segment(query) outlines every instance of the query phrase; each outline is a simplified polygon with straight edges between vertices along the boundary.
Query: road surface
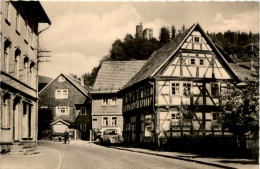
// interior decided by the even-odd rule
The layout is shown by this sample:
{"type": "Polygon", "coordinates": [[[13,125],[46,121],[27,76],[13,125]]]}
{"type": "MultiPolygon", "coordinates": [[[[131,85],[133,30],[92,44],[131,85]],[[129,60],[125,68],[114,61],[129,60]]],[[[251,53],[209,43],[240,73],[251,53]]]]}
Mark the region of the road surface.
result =
{"type": "Polygon", "coordinates": [[[168,158],[145,154],[114,149],[113,148],[105,147],[93,144],[81,145],[69,144],[65,144],[58,142],[45,141],[43,142],[39,142],[38,146],[48,148],[54,149],[60,152],[61,158],[61,169],[206,169],[217,168],[211,166],[199,164],[193,162],[189,162],[181,160],[168,158]]]}

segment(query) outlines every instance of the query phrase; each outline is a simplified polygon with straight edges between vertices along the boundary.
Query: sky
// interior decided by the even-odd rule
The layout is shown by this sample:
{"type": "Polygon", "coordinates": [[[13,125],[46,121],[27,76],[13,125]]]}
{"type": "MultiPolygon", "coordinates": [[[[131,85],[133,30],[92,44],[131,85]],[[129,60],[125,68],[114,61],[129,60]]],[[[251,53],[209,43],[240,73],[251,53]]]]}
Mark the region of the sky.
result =
{"type": "MultiPolygon", "coordinates": [[[[164,2],[157,1],[143,2],[110,2],[70,1],[41,1],[42,6],[52,23],[50,27],[40,34],[40,48],[51,51],[51,58],[47,58],[50,62],[40,62],[39,74],[54,78],[61,73],[70,74],[75,74],[79,77],[85,73],[90,73],[103,57],[108,55],[112,44],[117,39],[123,40],[127,33],[135,35],[136,25],[142,23],[143,28],[152,28],[154,37],[158,38],[160,28],[164,26],[170,28],[172,24],[179,30],[184,23],[187,28],[198,22],[205,31],[214,32],[223,32],[228,30],[235,31],[239,30],[247,32],[252,31],[254,34],[259,32],[259,2],[164,2]]],[[[46,25],[41,25],[40,29],[46,28],[46,25]]],[[[46,58],[42,58],[42,61],[46,60],[46,58]]]]}

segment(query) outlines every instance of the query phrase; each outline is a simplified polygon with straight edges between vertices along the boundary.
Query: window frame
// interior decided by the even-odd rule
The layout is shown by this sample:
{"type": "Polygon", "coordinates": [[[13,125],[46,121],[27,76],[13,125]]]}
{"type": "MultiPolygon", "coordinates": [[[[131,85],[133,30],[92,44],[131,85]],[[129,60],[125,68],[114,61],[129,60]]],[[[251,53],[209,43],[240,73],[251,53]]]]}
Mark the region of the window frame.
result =
{"type": "Polygon", "coordinates": [[[220,95],[220,84],[215,82],[214,82],[210,84],[211,92],[211,96],[214,97],[219,97],[220,95]],[[212,85],[217,85],[217,89],[218,89],[216,94],[214,93],[213,95],[213,89],[216,89],[212,87],[214,86],[212,85]]]}
{"type": "Polygon", "coordinates": [[[196,65],[196,58],[190,58],[190,65],[196,65]],[[192,60],[194,60],[194,64],[192,64],[192,60]]]}
{"type": "Polygon", "coordinates": [[[11,102],[10,98],[11,100],[10,96],[5,96],[7,97],[3,97],[2,107],[1,116],[1,128],[10,129],[11,121],[9,120],[11,120],[10,116],[11,118],[11,113],[10,100],[11,102]]]}
{"type": "Polygon", "coordinates": [[[103,96],[102,99],[102,106],[105,107],[109,106],[109,97],[107,97],[103,96]]]}
{"type": "Polygon", "coordinates": [[[87,115],[86,108],[87,107],[80,107],[80,113],[79,114],[81,115],[87,115]],[[85,109],[85,113],[83,114],[82,111],[83,110],[85,109]]]}
{"type": "Polygon", "coordinates": [[[171,82],[171,95],[174,96],[180,96],[180,82],[171,82]],[[179,94],[173,94],[173,84],[175,84],[175,89],[175,93],[176,93],[176,91],[178,91],[178,93],[179,94]],[[178,84],[178,88],[177,88],[176,84],[178,84]],[[179,89],[177,90],[176,89],[179,89]]]}
{"type": "Polygon", "coordinates": [[[5,20],[8,25],[10,25],[11,21],[10,23],[11,8],[10,4],[11,6],[10,1],[6,1],[6,7],[5,20]]]}
{"type": "Polygon", "coordinates": [[[68,99],[68,89],[56,89],[55,92],[55,99],[68,99]],[[59,97],[58,92],[60,92],[60,96],[59,97]],[[67,93],[67,95],[64,95],[64,93],[67,93]],[[67,92],[64,92],[65,91],[67,92]]]}
{"type": "Polygon", "coordinates": [[[102,116],[102,126],[109,126],[109,117],[107,116],[102,116]],[[106,125],[104,125],[104,121],[106,120],[104,120],[106,117],[107,121],[106,125]]]}
{"type": "Polygon", "coordinates": [[[117,97],[112,97],[111,100],[110,105],[113,106],[117,106],[117,97]],[[115,102],[112,101],[115,100],[115,102]]]}
{"type": "Polygon", "coordinates": [[[190,82],[182,82],[182,96],[184,96],[188,97],[192,95],[192,83],[190,82]],[[189,91],[188,89],[189,93],[187,94],[184,93],[184,88],[185,90],[184,84],[190,84],[189,91]]]}
{"type": "Polygon", "coordinates": [[[55,110],[56,115],[69,115],[70,111],[70,110],[69,106],[56,106],[56,112],[55,110]],[[61,111],[65,110],[64,111],[64,112],[61,111]]]}
{"type": "Polygon", "coordinates": [[[199,36],[193,36],[193,43],[201,43],[201,37],[199,36]],[[197,38],[198,40],[199,41],[196,40],[197,38]]]}
{"type": "Polygon", "coordinates": [[[85,123],[80,123],[80,128],[81,132],[86,132],[87,130],[87,124],[85,123]]]}
{"type": "Polygon", "coordinates": [[[14,68],[15,76],[18,80],[19,76],[19,67],[20,61],[21,51],[18,49],[16,49],[15,52],[15,58],[14,56],[15,61],[14,59],[15,64],[14,68]]]}
{"type": "Polygon", "coordinates": [[[9,73],[9,61],[10,57],[11,45],[11,40],[10,42],[7,38],[7,40],[5,40],[4,45],[4,63],[3,68],[4,66],[4,71],[7,73],[9,73]],[[5,43],[10,43],[8,44],[5,43]]]}
{"type": "Polygon", "coordinates": [[[19,36],[20,34],[20,29],[21,25],[20,27],[21,23],[21,17],[19,12],[17,10],[16,17],[16,32],[19,36]]]}
{"type": "Polygon", "coordinates": [[[118,126],[118,118],[116,116],[112,116],[111,119],[111,126],[118,126]],[[114,120],[113,122],[113,118],[117,119],[115,120],[115,124],[113,124],[114,120]]]}

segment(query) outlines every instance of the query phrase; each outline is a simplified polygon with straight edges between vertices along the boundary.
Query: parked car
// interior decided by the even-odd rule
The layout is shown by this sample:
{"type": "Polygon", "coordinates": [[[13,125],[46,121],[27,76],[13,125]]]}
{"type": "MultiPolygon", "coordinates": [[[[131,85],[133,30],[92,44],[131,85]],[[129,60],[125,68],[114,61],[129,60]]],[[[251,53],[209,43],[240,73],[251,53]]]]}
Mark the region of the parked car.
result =
{"type": "Polygon", "coordinates": [[[103,138],[101,139],[101,143],[104,144],[108,145],[111,144],[119,144],[123,142],[123,137],[119,134],[118,130],[114,129],[108,129],[104,131],[103,134],[103,138]]]}

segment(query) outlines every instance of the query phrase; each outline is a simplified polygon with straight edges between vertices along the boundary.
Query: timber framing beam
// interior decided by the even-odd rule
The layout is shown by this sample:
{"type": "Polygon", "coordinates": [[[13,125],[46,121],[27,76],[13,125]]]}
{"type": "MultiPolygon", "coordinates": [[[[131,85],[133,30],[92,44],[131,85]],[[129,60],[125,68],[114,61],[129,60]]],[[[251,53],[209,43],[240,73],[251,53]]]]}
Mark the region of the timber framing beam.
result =
{"type": "Polygon", "coordinates": [[[196,50],[192,49],[182,49],[178,52],[183,53],[193,53],[198,54],[196,53],[203,54],[210,54],[214,55],[214,52],[212,51],[196,50]]]}

